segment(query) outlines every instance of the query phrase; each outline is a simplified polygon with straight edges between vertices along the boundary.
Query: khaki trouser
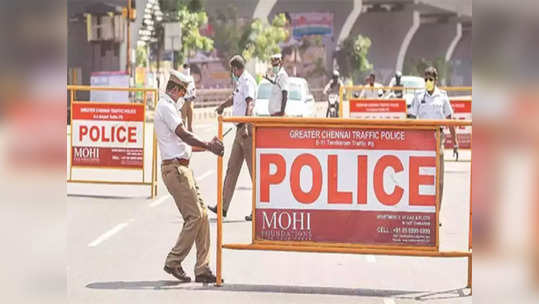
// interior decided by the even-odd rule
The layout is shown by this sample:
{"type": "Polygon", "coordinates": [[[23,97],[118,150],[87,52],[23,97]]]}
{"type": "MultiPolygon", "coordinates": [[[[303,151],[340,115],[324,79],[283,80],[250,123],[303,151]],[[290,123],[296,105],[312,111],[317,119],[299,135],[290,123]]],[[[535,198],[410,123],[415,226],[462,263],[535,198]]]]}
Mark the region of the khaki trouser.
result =
{"type": "Polygon", "coordinates": [[[224,184],[223,195],[223,211],[228,211],[234,192],[239,174],[245,159],[250,175],[252,180],[252,136],[243,137],[240,133],[246,126],[237,128],[235,137],[228,163],[224,184]]]}
{"type": "Polygon", "coordinates": [[[191,101],[185,101],[185,102],[181,110],[182,118],[184,124],[190,132],[192,132],[193,114],[193,102],[191,101]]]}
{"type": "Polygon", "coordinates": [[[181,215],[184,221],[183,227],[175,244],[166,258],[165,265],[173,268],[181,265],[182,262],[190,251],[194,243],[196,244],[197,256],[195,268],[195,275],[205,274],[211,272],[209,268],[209,249],[210,241],[209,224],[206,207],[202,198],[199,192],[199,188],[194,178],[193,172],[190,168],[180,165],[178,161],[167,165],[162,165],[162,178],[168,190],[173,197],[181,215]]]}

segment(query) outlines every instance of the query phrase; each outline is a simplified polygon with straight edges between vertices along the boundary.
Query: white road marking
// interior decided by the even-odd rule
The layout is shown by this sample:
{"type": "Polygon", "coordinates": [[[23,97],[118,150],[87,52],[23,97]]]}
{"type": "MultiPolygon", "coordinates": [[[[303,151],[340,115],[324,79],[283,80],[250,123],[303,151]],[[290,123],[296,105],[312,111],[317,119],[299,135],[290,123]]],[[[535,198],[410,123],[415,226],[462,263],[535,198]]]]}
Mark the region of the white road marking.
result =
{"type": "Polygon", "coordinates": [[[203,180],[204,179],[214,173],[214,171],[212,170],[210,170],[197,177],[197,181],[203,180]]]}
{"type": "Polygon", "coordinates": [[[163,196],[149,204],[148,206],[153,208],[159,205],[168,199],[172,197],[170,196],[172,195],[168,194],[164,196],[163,196]]]}
{"type": "Polygon", "coordinates": [[[391,298],[384,298],[384,304],[395,304],[395,301],[391,298]]]}
{"type": "Polygon", "coordinates": [[[104,233],[92,242],[88,244],[88,247],[94,247],[98,245],[123,229],[128,226],[128,222],[124,222],[117,225],[108,231],[104,233]]]}
{"type": "Polygon", "coordinates": [[[376,257],[373,255],[367,255],[366,257],[366,261],[369,263],[376,263],[376,257]]]}

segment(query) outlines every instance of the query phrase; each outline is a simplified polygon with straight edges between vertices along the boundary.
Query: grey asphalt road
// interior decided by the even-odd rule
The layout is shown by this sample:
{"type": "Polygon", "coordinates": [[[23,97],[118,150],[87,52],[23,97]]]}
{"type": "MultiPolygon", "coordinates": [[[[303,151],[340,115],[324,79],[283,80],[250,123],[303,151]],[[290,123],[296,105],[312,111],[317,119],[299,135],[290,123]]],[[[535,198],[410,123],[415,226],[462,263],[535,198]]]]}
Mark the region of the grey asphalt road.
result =
{"type": "MultiPolygon", "coordinates": [[[[89,185],[82,189],[72,189],[67,191],[97,195],[92,197],[76,195],[68,197],[68,230],[67,241],[68,263],[68,295],[70,303],[307,303],[472,303],[468,289],[461,289],[466,285],[467,263],[464,258],[430,258],[360,255],[223,250],[223,275],[226,281],[223,287],[194,283],[180,284],[162,270],[165,257],[176,239],[182,224],[181,216],[158,174],[159,190],[157,198],[153,200],[144,197],[150,190],[129,188],[116,191],[97,185],[89,185]],[[110,197],[110,193],[130,193],[139,197],[110,197]]],[[[446,250],[466,250],[468,242],[468,209],[470,182],[470,162],[448,162],[446,171],[441,233],[441,249],[446,250]]],[[[252,224],[242,219],[251,211],[251,186],[246,166],[244,166],[228,216],[224,223],[224,243],[250,242],[252,224]]],[[[216,157],[207,152],[194,153],[191,164],[200,185],[201,192],[207,203],[213,205],[216,200],[216,157]]],[[[216,121],[196,122],[195,132],[208,140],[216,134],[216,121]]],[[[210,211],[211,249],[211,268],[215,269],[216,218],[210,211]]],[[[193,277],[195,253],[194,247],[182,266],[193,277]]],[[[225,139],[225,146],[230,150],[234,135],[232,131],[225,139]]]]}

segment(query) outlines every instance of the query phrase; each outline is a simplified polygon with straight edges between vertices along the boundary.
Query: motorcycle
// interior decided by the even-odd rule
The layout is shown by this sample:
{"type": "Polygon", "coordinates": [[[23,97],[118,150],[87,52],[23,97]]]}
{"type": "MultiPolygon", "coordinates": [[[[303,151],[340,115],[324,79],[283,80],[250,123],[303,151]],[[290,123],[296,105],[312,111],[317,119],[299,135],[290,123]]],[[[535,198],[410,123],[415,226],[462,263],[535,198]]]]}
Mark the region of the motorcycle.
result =
{"type": "Polygon", "coordinates": [[[336,94],[329,94],[328,97],[328,106],[326,114],[326,117],[333,117],[335,118],[339,116],[339,108],[338,95],[336,94]]]}

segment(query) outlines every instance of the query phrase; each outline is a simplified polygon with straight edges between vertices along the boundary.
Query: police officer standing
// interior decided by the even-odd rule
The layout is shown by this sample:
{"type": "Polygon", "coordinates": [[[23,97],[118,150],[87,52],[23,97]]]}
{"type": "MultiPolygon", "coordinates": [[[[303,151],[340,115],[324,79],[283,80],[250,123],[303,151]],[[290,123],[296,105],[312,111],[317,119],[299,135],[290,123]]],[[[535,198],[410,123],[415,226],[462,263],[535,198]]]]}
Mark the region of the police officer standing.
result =
{"type": "Polygon", "coordinates": [[[367,78],[367,82],[366,86],[361,92],[359,98],[371,99],[375,99],[379,97],[379,91],[382,87],[380,84],[375,82],[376,78],[375,74],[374,73],[370,73],[369,77],[367,78]]]}
{"type": "MultiPolygon", "coordinates": [[[[226,217],[230,204],[243,163],[245,161],[252,179],[252,130],[250,125],[242,123],[236,123],[236,133],[230,156],[224,181],[223,196],[223,216],[226,217]]],[[[232,116],[251,116],[256,98],[257,83],[251,74],[245,68],[245,61],[241,56],[237,55],[230,59],[229,64],[235,85],[234,93],[224,102],[217,107],[217,111],[220,115],[226,107],[233,106],[232,116]]],[[[209,207],[212,212],[217,213],[217,206],[209,207]]],[[[249,221],[252,220],[252,216],[249,215],[244,218],[249,221]]]]}
{"type": "Polygon", "coordinates": [[[196,92],[195,83],[190,73],[190,69],[188,64],[183,64],[183,74],[189,77],[190,81],[187,90],[186,94],[184,97],[185,102],[183,104],[179,109],[181,111],[182,119],[185,123],[189,132],[192,132],[193,114],[193,103],[196,97],[196,92]]]}
{"type": "Polygon", "coordinates": [[[270,98],[268,104],[268,111],[271,116],[284,116],[285,112],[288,95],[288,75],[283,66],[283,61],[280,53],[271,56],[272,73],[275,75],[274,79],[267,79],[273,84],[270,98]]]}
{"type": "Polygon", "coordinates": [[[195,243],[197,251],[195,270],[195,282],[211,283],[216,281],[216,277],[212,273],[209,267],[209,250],[210,240],[209,223],[206,208],[192,170],[189,166],[189,162],[191,154],[191,146],[200,147],[222,156],[225,151],[222,142],[215,137],[210,143],[200,139],[194,134],[186,130],[182,120],[178,114],[177,108],[181,108],[191,78],[176,71],[171,71],[165,94],[160,94],[160,99],[155,111],[154,124],[159,146],[162,161],[161,168],[163,180],[168,190],[173,197],[177,207],[184,220],[183,228],[174,246],[169,253],[165,262],[164,270],[183,282],[188,282],[192,279],[184,272],[181,264],[195,243]]]}
{"type": "MultiPolygon", "coordinates": [[[[425,84],[425,90],[422,90],[416,93],[409,109],[409,118],[428,119],[453,119],[453,111],[446,91],[440,89],[436,86],[438,78],[438,73],[435,67],[430,66],[424,70],[425,84]]],[[[443,193],[444,164],[443,147],[444,139],[442,131],[442,137],[440,141],[441,146],[440,161],[439,191],[441,199],[443,193]]],[[[449,129],[453,140],[454,154],[458,160],[458,144],[454,126],[450,126],[449,129]]],[[[441,206],[441,200],[440,198],[440,208],[441,206]]]]}

